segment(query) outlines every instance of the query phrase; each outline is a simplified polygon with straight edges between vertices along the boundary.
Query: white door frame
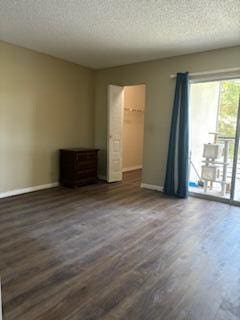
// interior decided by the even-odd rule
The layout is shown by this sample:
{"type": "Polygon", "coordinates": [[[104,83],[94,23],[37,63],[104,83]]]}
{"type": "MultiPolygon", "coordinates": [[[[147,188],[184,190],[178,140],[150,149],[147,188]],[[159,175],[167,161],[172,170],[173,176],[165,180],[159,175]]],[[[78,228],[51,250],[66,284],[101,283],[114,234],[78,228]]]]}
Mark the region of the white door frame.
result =
{"type": "Polygon", "coordinates": [[[117,85],[108,85],[108,95],[107,99],[108,109],[108,116],[107,123],[108,127],[107,132],[107,182],[116,182],[122,180],[122,142],[123,122],[124,100],[124,87],[117,85]]]}
{"type": "MultiPolygon", "coordinates": [[[[144,85],[145,87],[145,93],[144,110],[146,110],[146,83],[142,82],[137,82],[135,83],[129,83],[118,85],[120,84],[112,84],[108,85],[107,96],[107,167],[106,178],[107,182],[112,182],[109,176],[109,164],[110,166],[109,159],[109,152],[110,142],[109,135],[110,121],[110,117],[109,110],[110,112],[109,94],[109,90],[110,86],[115,86],[122,87],[123,91],[125,87],[133,86],[144,85]]],[[[122,135],[123,129],[123,123],[124,103],[124,95],[123,93],[122,108],[122,114],[121,129],[122,127],[121,133],[122,135]]],[[[121,168],[122,166],[122,144],[121,146],[121,168]]],[[[145,116],[144,118],[144,138],[145,136],[145,116]]],[[[143,155],[144,153],[144,139],[143,141],[143,155]]],[[[144,163],[142,166],[142,170],[144,167],[144,163]]],[[[122,171],[123,173],[123,169],[122,167],[122,171]]],[[[118,181],[120,181],[123,179],[121,178],[122,179],[118,181]]]]}

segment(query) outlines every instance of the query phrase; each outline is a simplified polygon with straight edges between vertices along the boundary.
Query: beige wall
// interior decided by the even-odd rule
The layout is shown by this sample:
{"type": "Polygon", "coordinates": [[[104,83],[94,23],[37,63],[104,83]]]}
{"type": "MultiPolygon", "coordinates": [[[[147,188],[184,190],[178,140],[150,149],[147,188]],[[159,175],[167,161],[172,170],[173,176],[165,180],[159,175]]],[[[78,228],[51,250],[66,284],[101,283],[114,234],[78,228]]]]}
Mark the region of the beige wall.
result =
{"type": "Polygon", "coordinates": [[[124,88],[124,110],[123,133],[123,169],[124,171],[132,169],[136,167],[142,167],[143,147],[144,123],[144,115],[145,93],[145,85],[139,85],[137,86],[128,86],[124,88]],[[130,108],[136,110],[134,111],[125,110],[130,108]]]}
{"type": "Polygon", "coordinates": [[[106,145],[107,123],[107,88],[108,84],[127,85],[146,84],[145,126],[143,164],[144,168],[143,173],[143,180],[145,183],[162,186],[164,181],[167,152],[168,148],[169,132],[175,81],[170,78],[170,74],[182,71],[197,72],[221,69],[225,68],[240,67],[240,47],[231,48],[211,51],[207,52],[176,57],[150,62],[141,63],[101,70],[96,73],[95,113],[95,145],[101,149],[99,163],[99,174],[106,175],[106,145]]]}
{"type": "Polygon", "coordinates": [[[63,147],[84,146],[93,146],[94,118],[93,102],[94,90],[94,75],[93,71],[71,63],[29,50],[0,42],[0,164],[0,193],[16,189],[51,183],[58,181],[58,149],[63,147]]]}
{"type": "Polygon", "coordinates": [[[74,64],[26,49],[0,42],[0,189],[0,193],[16,189],[51,183],[58,180],[58,149],[63,147],[82,146],[92,146],[95,139],[95,145],[101,149],[99,156],[99,174],[106,175],[106,145],[107,123],[107,85],[112,84],[127,85],[146,84],[145,125],[143,161],[144,168],[143,181],[150,184],[163,185],[165,170],[174,87],[175,82],[170,78],[170,74],[179,71],[195,72],[234,67],[240,67],[240,47],[224,49],[149,62],[135,64],[101,70],[95,72],[74,64]]]}

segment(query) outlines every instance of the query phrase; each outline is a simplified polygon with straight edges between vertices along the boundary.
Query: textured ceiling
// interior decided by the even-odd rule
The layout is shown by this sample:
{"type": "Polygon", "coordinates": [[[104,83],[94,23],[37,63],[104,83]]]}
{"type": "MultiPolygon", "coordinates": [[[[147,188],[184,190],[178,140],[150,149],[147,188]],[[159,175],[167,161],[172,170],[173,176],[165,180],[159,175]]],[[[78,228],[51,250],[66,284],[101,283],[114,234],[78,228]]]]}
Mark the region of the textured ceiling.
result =
{"type": "Polygon", "coordinates": [[[49,54],[93,68],[100,68],[137,62],[224,47],[240,45],[240,0],[14,0],[0,0],[0,39],[15,44],[49,54]]]}

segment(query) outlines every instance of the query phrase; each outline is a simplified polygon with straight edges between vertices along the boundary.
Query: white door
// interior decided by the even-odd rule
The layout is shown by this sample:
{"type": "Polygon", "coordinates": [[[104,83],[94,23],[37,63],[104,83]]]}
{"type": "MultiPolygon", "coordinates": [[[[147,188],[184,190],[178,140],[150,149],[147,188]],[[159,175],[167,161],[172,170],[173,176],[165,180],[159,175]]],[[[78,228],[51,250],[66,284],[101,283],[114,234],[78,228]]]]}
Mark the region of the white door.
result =
{"type": "Polygon", "coordinates": [[[108,129],[107,144],[108,148],[107,153],[107,181],[111,182],[122,181],[122,137],[123,115],[123,92],[124,88],[120,86],[113,85],[109,85],[108,90],[108,129]]]}

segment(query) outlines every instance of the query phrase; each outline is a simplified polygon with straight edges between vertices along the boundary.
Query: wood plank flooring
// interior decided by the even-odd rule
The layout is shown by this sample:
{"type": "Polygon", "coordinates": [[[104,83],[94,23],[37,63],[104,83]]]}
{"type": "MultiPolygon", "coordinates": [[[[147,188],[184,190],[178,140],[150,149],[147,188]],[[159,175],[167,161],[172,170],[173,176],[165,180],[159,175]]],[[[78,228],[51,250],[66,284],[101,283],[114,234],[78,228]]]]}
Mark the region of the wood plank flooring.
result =
{"type": "Polygon", "coordinates": [[[144,190],[139,187],[140,175],[137,171],[125,174],[124,182],[109,185],[104,183],[88,186],[73,190],[60,187],[52,189],[0,200],[0,274],[2,281],[4,320],[180,320],[240,320],[240,208],[219,203],[193,198],[186,200],[178,200],[169,198],[158,192],[144,190]]]}

